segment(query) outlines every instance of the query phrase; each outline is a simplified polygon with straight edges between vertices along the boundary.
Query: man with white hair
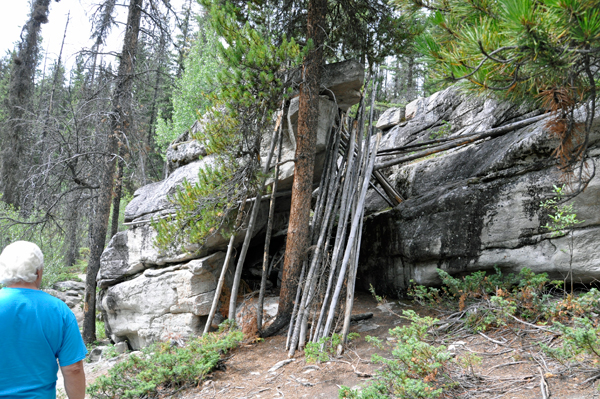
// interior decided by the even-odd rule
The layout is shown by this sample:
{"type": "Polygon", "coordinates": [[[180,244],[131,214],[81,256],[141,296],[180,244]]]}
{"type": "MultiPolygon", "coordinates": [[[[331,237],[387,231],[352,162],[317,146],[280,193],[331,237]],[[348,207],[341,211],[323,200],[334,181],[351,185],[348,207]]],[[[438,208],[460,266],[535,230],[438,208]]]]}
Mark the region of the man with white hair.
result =
{"type": "Polygon", "coordinates": [[[87,353],[74,315],[64,302],[40,290],[43,271],[43,254],[36,244],[24,241],[18,241],[6,246],[0,255],[0,282],[7,287],[0,289],[0,398],[56,399],[57,359],[60,364],[65,384],[65,389],[69,399],[83,399],[85,395],[85,375],[82,361],[87,353]]]}

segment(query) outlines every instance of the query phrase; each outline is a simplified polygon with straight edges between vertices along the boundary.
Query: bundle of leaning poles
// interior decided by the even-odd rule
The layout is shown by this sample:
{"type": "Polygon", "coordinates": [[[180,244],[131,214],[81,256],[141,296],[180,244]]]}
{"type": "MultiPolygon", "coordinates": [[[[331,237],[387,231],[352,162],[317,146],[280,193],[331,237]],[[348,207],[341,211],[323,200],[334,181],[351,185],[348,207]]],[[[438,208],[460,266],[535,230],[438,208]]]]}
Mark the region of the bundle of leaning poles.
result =
{"type": "MultiPolygon", "coordinates": [[[[365,120],[365,98],[361,99],[356,117],[352,118],[345,113],[338,115],[328,141],[324,165],[310,227],[311,243],[309,255],[303,264],[288,332],[286,348],[292,357],[296,349],[305,347],[306,342],[316,342],[342,327],[342,343],[337,350],[341,352],[349,332],[359,254],[365,200],[381,138],[380,131],[373,140],[373,114],[377,85],[373,82],[370,98],[371,105],[368,120],[365,120]]],[[[263,304],[269,264],[269,252],[282,145],[283,107],[271,141],[271,146],[264,170],[264,177],[269,173],[276,146],[277,152],[264,251],[263,269],[257,307],[257,329],[262,330],[263,304]]],[[[243,265],[255,224],[266,179],[264,178],[261,189],[256,197],[247,221],[246,236],[238,257],[230,298],[229,315],[235,315],[236,303],[243,265]]],[[[208,333],[216,311],[229,263],[232,257],[234,239],[232,235],[211,309],[203,332],[208,333]]]]}
{"type": "Polygon", "coordinates": [[[349,333],[360,247],[365,200],[381,138],[381,131],[373,136],[373,115],[376,86],[374,82],[371,92],[369,118],[365,120],[365,103],[364,98],[360,103],[356,119],[342,113],[333,129],[327,145],[326,156],[311,223],[311,249],[303,265],[296,295],[294,307],[287,335],[286,348],[292,357],[296,349],[303,348],[307,342],[316,342],[341,328],[342,344],[337,348],[340,353],[349,333]]]}

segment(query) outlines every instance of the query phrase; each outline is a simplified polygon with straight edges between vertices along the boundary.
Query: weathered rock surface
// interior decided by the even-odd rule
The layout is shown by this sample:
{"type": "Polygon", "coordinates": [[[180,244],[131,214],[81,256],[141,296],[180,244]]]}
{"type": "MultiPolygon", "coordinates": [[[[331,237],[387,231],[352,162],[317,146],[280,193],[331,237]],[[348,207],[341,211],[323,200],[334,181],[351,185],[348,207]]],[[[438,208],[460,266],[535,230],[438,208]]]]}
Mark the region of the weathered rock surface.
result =
{"type": "MultiPolygon", "coordinates": [[[[205,319],[209,312],[217,283],[223,264],[225,253],[217,252],[206,257],[164,268],[147,269],[118,284],[110,286],[101,293],[100,309],[103,313],[108,332],[112,340],[116,342],[127,340],[133,349],[137,349],[157,340],[168,338],[169,333],[185,337],[198,334],[204,326],[205,319]]],[[[227,284],[231,285],[231,272],[227,277],[227,284]]]]}
{"type": "MultiPolygon", "coordinates": [[[[460,275],[479,270],[493,270],[494,266],[513,272],[527,267],[538,273],[547,271],[551,278],[564,279],[569,271],[568,237],[553,238],[543,226],[548,222],[547,210],[540,208],[540,202],[553,196],[552,186],[559,183],[561,175],[556,166],[552,154],[555,144],[545,128],[547,119],[477,145],[472,145],[408,165],[393,167],[386,171],[393,185],[407,200],[393,209],[372,214],[365,220],[360,261],[360,284],[367,289],[372,283],[378,293],[395,294],[404,290],[411,282],[427,285],[438,284],[437,268],[460,275]]],[[[416,110],[406,124],[392,128],[383,140],[383,149],[429,139],[441,133],[455,135],[481,131],[523,118],[529,110],[491,99],[467,98],[451,88],[425,99],[419,99],[407,108],[407,119],[411,110],[416,110]]],[[[579,219],[586,221],[576,226],[574,233],[575,248],[573,262],[575,281],[587,283],[600,278],[600,247],[594,243],[600,238],[600,179],[594,176],[587,188],[572,200],[579,219]]],[[[597,119],[591,136],[592,150],[588,166],[598,165],[600,152],[597,148],[600,124],[597,119]]],[[[384,209],[388,206],[372,192],[368,206],[372,211],[384,209]]]]}
{"type": "Polygon", "coordinates": [[[149,222],[152,217],[158,217],[163,214],[168,214],[174,212],[173,204],[169,201],[169,197],[176,193],[184,181],[194,183],[198,181],[198,173],[201,168],[213,162],[213,157],[208,156],[200,160],[196,160],[177,169],[164,180],[144,186],[135,191],[133,200],[127,206],[125,210],[125,222],[140,221],[144,221],[149,222]]]}
{"type": "Polygon", "coordinates": [[[405,107],[400,107],[398,108],[390,108],[383,113],[376,124],[376,128],[381,130],[385,130],[389,128],[397,125],[404,121],[405,117],[405,107]]]}
{"type": "Polygon", "coordinates": [[[169,174],[180,167],[199,160],[199,158],[207,155],[205,147],[200,143],[192,138],[193,135],[201,130],[202,126],[200,122],[196,121],[189,131],[185,132],[169,145],[166,155],[167,161],[167,165],[169,174]]]}

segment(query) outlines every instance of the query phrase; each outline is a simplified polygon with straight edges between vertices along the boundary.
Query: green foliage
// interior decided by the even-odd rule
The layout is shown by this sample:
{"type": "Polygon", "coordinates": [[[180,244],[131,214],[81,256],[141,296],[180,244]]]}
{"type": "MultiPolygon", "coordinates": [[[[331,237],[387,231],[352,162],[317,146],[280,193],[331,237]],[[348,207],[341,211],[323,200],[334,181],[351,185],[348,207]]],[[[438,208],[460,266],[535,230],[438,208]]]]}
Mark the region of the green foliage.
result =
{"type": "Polygon", "coordinates": [[[0,202],[0,247],[3,248],[7,245],[15,241],[24,240],[33,242],[39,246],[44,256],[44,272],[42,280],[42,288],[48,288],[57,282],[68,280],[79,280],[76,275],[77,269],[67,268],[64,265],[64,255],[62,251],[63,245],[59,228],[51,223],[40,223],[39,221],[45,219],[41,213],[33,212],[24,218],[20,213],[11,206],[1,201],[0,202]]]}
{"type": "Polygon", "coordinates": [[[156,143],[163,150],[159,151],[164,154],[169,144],[176,138],[191,127],[195,121],[201,117],[212,105],[211,95],[216,89],[214,77],[221,67],[218,56],[218,37],[206,17],[199,19],[199,31],[194,38],[188,55],[184,62],[185,68],[183,75],[177,82],[172,97],[172,119],[158,118],[156,129],[156,143]]]}
{"type": "Polygon", "coordinates": [[[543,226],[541,226],[551,231],[553,237],[563,236],[569,233],[575,225],[585,222],[577,219],[577,216],[573,207],[573,204],[564,204],[563,201],[565,189],[565,186],[558,187],[554,184],[553,188],[555,193],[554,197],[540,203],[540,207],[551,212],[548,216],[552,221],[543,226]]]}
{"type": "Polygon", "coordinates": [[[108,376],[101,376],[93,383],[88,386],[87,393],[91,398],[134,398],[155,396],[160,388],[163,393],[165,389],[172,390],[185,386],[199,384],[209,372],[213,370],[221,358],[221,354],[235,347],[243,338],[243,334],[238,331],[230,331],[225,333],[210,333],[190,341],[183,347],[173,346],[169,343],[160,343],[152,345],[144,350],[144,355],[140,357],[133,355],[127,360],[114,366],[110,371],[108,376]]]}
{"type": "Polygon", "coordinates": [[[430,134],[429,137],[432,140],[442,138],[447,136],[450,135],[452,128],[451,124],[447,121],[442,121],[442,126],[440,127],[435,131],[430,134]]]}
{"type": "MultiPolygon", "coordinates": [[[[463,2],[458,0],[428,2],[428,6],[435,10],[430,13],[430,21],[436,28],[419,38],[417,44],[418,49],[427,57],[438,76],[443,79],[454,79],[469,75],[465,80],[477,89],[507,87],[513,93],[528,94],[534,97],[547,87],[563,87],[568,81],[579,85],[584,82],[578,80],[572,81],[573,67],[582,62],[581,50],[589,46],[596,47],[600,41],[597,28],[599,17],[597,2],[591,0],[572,0],[568,1],[548,0],[537,2],[530,0],[512,0],[463,2]]],[[[417,2],[402,0],[392,2],[405,10],[417,2]]]]}
{"type": "MultiPolygon", "coordinates": [[[[111,344],[106,347],[102,352],[102,357],[105,359],[111,359],[116,357],[120,355],[116,352],[115,346],[111,344]]],[[[96,331],[99,331],[98,326],[97,324],[96,331]]],[[[102,336],[103,333],[98,334],[102,336]]],[[[103,325],[102,328],[104,327],[103,325]]]]}
{"type": "Polygon", "coordinates": [[[97,335],[97,339],[100,340],[106,339],[105,327],[105,323],[103,321],[97,320],[95,322],[95,330],[97,335]]]}
{"type": "Polygon", "coordinates": [[[552,220],[543,227],[551,231],[553,238],[570,234],[570,240],[568,241],[569,259],[569,273],[571,285],[571,296],[573,293],[573,276],[572,263],[574,250],[573,233],[574,226],[584,222],[578,219],[572,204],[565,204],[563,199],[565,192],[565,186],[558,187],[553,185],[555,194],[554,198],[549,199],[540,203],[540,207],[551,212],[548,217],[552,220]]]}
{"type": "Polygon", "coordinates": [[[423,55],[435,80],[441,85],[458,82],[471,91],[489,94],[490,89],[501,96],[520,101],[529,101],[554,113],[554,118],[547,125],[551,133],[559,139],[556,155],[568,172],[573,170],[572,162],[580,160],[587,150],[587,137],[590,133],[598,95],[594,65],[600,60],[600,33],[600,14],[597,0],[506,0],[490,1],[434,0],[425,2],[418,0],[392,0],[403,13],[427,8],[432,28],[416,39],[417,50],[423,55]],[[586,103],[585,124],[575,120],[574,111],[586,103]]]}
{"type": "Polygon", "coordinates": [[[582,355],[591,355],[595,364],[600,361],[600,328],[597,321],[593,321],[586,317],[573,319],[573,326],[568,326],[555,321],[554,325],[562,334],[562,344],[554,348],[544,344],[540,345],[546,353],[565,365],[568,365],[583,360],[582,355]]]}
{"type": "MultiPolygon", "coordinates": [[[[324,362],[330,360],[330,356],[335,356],[338,345],[342,345],[342,336],[334,332],[331,337],[323,337],[317,342],[308,342],[305,347],[304,352],[307,363],[316,362],[324,362]]],[[[348,333],[348,341],[351,341],[361,336],[357,333],[348,333]]]]}
{"type": "Polygon", "coordinates": [[[495,273],[487,275],[485,271],[478,271],[460,278],[450,276],[447,272],[437,269],[444,285],[440,288],[431,288],[413,285],[409,290],[409,294],[418,302],[424,305],[457,307],[461,311],[466,310],[466,325],[474,331],[484,331],[492,327],[504,326],[514,316],[520,316],[526,319],[536,320],[540,318],[550,320],[557,311],[552,311],[551,290],[562,285],[562,281],[550,281],[546,273],[535,274],[529,268],[524,268],[516,275],[512,273],[504,275],[497,266],[495,273]]]}
{"type": "Polygon", "coordinates": [[[186,184],[171,199],[177,207],[177,214],[153,222],[158,231],[156,242],[161,249],[186,242],[201,243],[212,234],[228,235],[238,228],[243,214],[238,208],[245,205],[247,198],[255,195],[261,185],[260,166],[260,147],[263,133],[272,125],[275,113],[281,102],[292,90],[290,81],[286,80],[290,73],[301,61],[310,44],[303,49],[292,39],[272,37],[267,33],[254,28],[248,23],[240,23],[237,18],[239,10],[230,3],[222,4],[218,1],[205,0],[203,4],[209,11],[211,24],[218,39],[214,43],[218,50],[218,62],[220,67],[214,73],[213,87],[218,88],[206,95],[212,108],[203,114],[202,129],[193,136],[203,144],[210,159],[199,173],[199,182],[186,184]]]}
{"type": "MultiPolygon", "coordinates": [[[[448,370],[452,357],[444,345],[436,346],[430,343],[430,336],[429,329],[439,320],[428,317],[420,317],[413,310],[403,311],[403,318],[411,323],[388,331],[396,343],[392,352],[393,358],[387,359],[379,355],[373,355],[373,361],[382,364],[383,368],[378,374],[376,383],[366,388],[360,390],[343,387],[339,393],[339,398],[354,398],[358,399],[377,398],[439,398],[443,392],[452,388],[454,384],[448,374],[448,370]]],[[[371,342],[377,342],[380,340],[371,338],[371,342]]]]}

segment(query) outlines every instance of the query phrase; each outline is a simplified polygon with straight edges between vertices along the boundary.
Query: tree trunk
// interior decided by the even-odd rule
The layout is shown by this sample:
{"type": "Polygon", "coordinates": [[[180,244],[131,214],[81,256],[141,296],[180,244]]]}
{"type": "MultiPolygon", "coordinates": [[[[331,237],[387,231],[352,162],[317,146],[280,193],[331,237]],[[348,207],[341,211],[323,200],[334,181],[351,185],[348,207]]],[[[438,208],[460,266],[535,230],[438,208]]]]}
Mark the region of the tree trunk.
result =
{"type": "MultiPolygon", "coordinates": [[[[309,244],[309,226],[312,188],[318,120],[318,101],[325,32],[324,28],[327,5],[327,0],[310,0],[308,5],[307,28],[307,39],[312,40],[313,47],[304,59],[303,68],[303,82],[300,89],[299,104],[298,135],[296,139],[295,167],[290,214],[283,271],[277,320],[273,324],[273,328],[281,327],[290,319],[293,307],[301,270],[309,244]]],[[[270,327],[265,333],[274,333],[270,327]]]]}
{"type": "Polygon", "coordinates": [[[110,239],[118,232],[119,225],[120,207],[120,202],[122,195],[123,180],[123,176],[124,162],[120,156],[117,162],[117,175],[115,183],[114,194],[112,201],[112,215],[111,226],[110,239]]]}
{"type": "Polygon", "coordinates": [[[18,185],[23,181],[28,158],[25,153],[27,137],[30,133],[25,118],[33,94],[34,76],[37,64],[39,36],[42,24],[48,22],[48,17],[50,0],[34,0],[32,4],[30,18],[23,29],[24,38],[18,47],[18,53],[13,59],[11,74],[11,79],[8,97],[9,117],[9,122],[2,138],[2,166],[0,178],[2,185],[3,201],[16,207],[21,206],[22,192],[18,185]]]}
{"type": "Polygon", "coordinates": [[[87,274],[84,307],[83,340],[87,343],[96,341],[95,326],[96,294],[96,279],[100,264],[100,257],[104,248],[112,199],[115,168],[117,157],[119,136],[125,133],[131,124],[131,114],[129,113],[131,100],[132,78],[135,67],[138,36],[142,12],[143,0],[130,0],[127,24],[116,84],[113,94],[113,109],[110,119],[111,128],[107,138],[107,154],[104,162],[101,166],[101,186],[98,198],[97,209],[94,217],[90,249],[90,256],[87,274]]]}

